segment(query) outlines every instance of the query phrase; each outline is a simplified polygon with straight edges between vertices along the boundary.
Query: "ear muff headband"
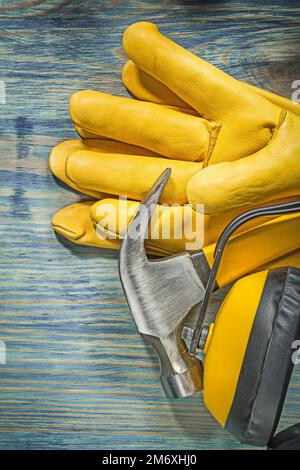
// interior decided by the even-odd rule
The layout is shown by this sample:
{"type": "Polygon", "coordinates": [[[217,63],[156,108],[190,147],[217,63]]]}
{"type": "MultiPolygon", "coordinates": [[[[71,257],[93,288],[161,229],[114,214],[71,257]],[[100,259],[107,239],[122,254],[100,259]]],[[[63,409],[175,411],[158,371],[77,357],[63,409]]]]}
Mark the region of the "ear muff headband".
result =
{"type": "MultiPolygon", "coordinates": [[[[293,341],[299,338],[300,332],[300,316],[299,312],[300,298],[300,271],[294,268],[289,268],[285,272],[281,269],[269,273],[270,278],[264,289],[264,300],[260,303],[263,314],[257,312],[240,375],[234,399],[225,427],[242,442],[254,445],[263,446],[269,443],[269,448],[283,448],[285,435],[293,446],[300,445],[299,436],[299,425],[293,426],[286,431],[273,438],[280,416],[283,404],[293,367],[291,358],[293,341]],[[273,276],[277,277],[277,287],[274,291],[273,276]],[[270,302],[270,295],[274,297],[274,302],[270,302]],[[277,296],[281,291],[280,300],[277,296]]],[[[217,273],[225,246],[232,233],[243,224],[254,218],[262,216],[288,214],[300,211],[300,201],[251,210],[234,219],[224,230],[216,246],[214,261],[207,285],[205,295],[195,329],[190,348],[190,353],[194,354],[196,350],[212,292],[214,288],[217,273]]]]}
{"type": "Polygon", "coordinates": [[[206,315],[209,303],[216,281],[217,274],[225,247],[230,237],[240,226],[253,219],[258,217],[276,215],[284,215],[294,213],[300,211],[300,201],[293,202],[258,208],[250,210],[240,215],[227,225],[220,236],[216,246],[212,268],[209,276],[203,301],[196,323],[190,346],[189,353],[195,356],[201,333],[201,331],[206,315]]]}

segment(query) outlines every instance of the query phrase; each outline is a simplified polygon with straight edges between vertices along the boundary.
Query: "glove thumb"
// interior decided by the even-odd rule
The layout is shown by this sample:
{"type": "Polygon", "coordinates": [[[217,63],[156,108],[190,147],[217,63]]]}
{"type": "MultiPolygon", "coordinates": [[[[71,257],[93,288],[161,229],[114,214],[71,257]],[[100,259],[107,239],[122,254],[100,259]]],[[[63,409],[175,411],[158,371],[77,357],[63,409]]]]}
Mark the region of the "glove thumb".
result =
{"type": "Polygon", "coordinates": [[[265,158],[257,154],[234,162],[226,162],[212,165],[201,170],[190,179],[186,188],[187,198],[195,211],[213,215],[222,214],[230,210],[237,209],[245,210],[248,208],[281,199],[294,197],[299,194],[300,180],[300,174],[297,165],[297,155],[291,155],[286,159],[265,158]]]}

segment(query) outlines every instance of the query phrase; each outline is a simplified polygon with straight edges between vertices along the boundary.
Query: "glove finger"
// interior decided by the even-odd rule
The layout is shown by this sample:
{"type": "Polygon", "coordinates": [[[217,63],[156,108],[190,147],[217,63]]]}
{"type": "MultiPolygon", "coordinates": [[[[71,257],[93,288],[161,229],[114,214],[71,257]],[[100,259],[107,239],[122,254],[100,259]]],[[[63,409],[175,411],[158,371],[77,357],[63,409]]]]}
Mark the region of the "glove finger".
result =
{"type": "Polygon", "coordinates": [[[152,103],[108,95],[104,93],[87,90],[75,93],[71,98],[70,105],[71,117],[79,134],[84,138],[96,135],[143,147],[171,159],[194,161],[201,161],[209,158],[211,152],[219,130],[219,125],[196,116],[185,114],[170,108],[152,103]]]}
{"type": "MultiPolygon", "coordinates": [[[[207,246],[215,243],[226,226],[241,211],[234,211],[228,212],[219,216],[205,215],[195,210],[189,205],[175,205],[171,206],[158,204],[150,223],[149,228],[149,239],[151,239],[151,247],[159,248],[165,252],[176,253],[185,250],[200,250],[203,246],[207,246]],[[158,239],[158,244],[154,241],[158,239]]],[[[118,238],[122,238],[126,232],[129,224],[132,218],[138,209],[140,203],[136,201],[105,198],[94,204],[91,208],[91,215],[94,225],[101,231],[108,235],[112,234],[114,237],[117,233],[118,238]]],[[[266,222],[272,218],[269,217],[264,217],[249,222],[238,229],[236,233],[240,233],[245,232],[266,222]]]]}
{"type": "MultiPolygon", "coordinates": [[[[123,68],[122,77],[124,84],[131,94],[141,100],[153,102],[158,104],[175,106],[181,108],[182,112],[189,112],[193,110],[187,103],[182,100],[166,86],[142,70],[138,68],[136,64],[129,59],[123,68]]],[[[265,98],[269,101],[283,109],[290,111],[299,116],[300,116],[300,105],[296,102],[272,92],[268,91],[247,83],[241,82],[247,89],[250,89],[265,98]]]]}
{"type": "Polygon", "coordinates": [[[122,72],[122,79],[124,84],[130,93],[140,100],[147,101],[163,105],[168,105],[180,108],[184,111],[195,111],[195,110],[163,84],[142,70],[137,67],[135,63],[130,60],[124,65],[122,72]]]}
{"type": "MultiPolygon", "coordinates": [[[[78,191],[98,199],[99,199],[106,195],[98,191],[95,191],[84,188],[81,187],[69,178],[65,170],[66,168],[67,162],[71,154],[77,151],[89,148],[83,141],[77,140],[71,140],[69,141],[65,141],[61,143],[53,148],[50,154],[49,161],[49,165],[52,172],[56,177],[72,188],[78,191]]],[[[91,145],[91,150],[94,147],[91,145]]],[[[89,141],[90,144],[93,141],[89,141]]]]}
{"type": "MultiPolygon", "coordinates": [[[[250,90],[248,96],[240,92],[245,87],[241,82],[228,75],[211,64],[193,54],[161,34],[155,23],[139,22],[128,27],[125,31],[123,37],[123,47],[130,59],[141,69],[169,88],[184,101],[201,114],[210,115],[213,119],[220,120],[224,113],[232,111],[232,106],[238,103],[245,105],[248,101],[253,104],[252,100],[254,96],[250,90]]],[[[268,109],[272,112],[273,108],[271,104],[268,109]]]]}
{"type": "Polygon", "coordinates": [[[162,35],[154,24],[142,22],[131,25],[127,28],[123,37],[123,44],[125,51],[131,60],[141,69],[165,85],[201,115],[222,123],[222,127],[211,156],[210,163],[216,163],[224,160],[226,154],[226,162],[250,155],[262,148],[269,142],[280,120],[281,109],[250,89],[246,92],[242,83],[189,52],[162,35]]]}
{"type": "MultiPolygon", "coordinates": [[[[91,216],[91,210],[95,204],[92,200],[87,202],[82,202],[70,205],[63,208],[54,215],[52,219],[52,226],[55,231],[72,242],[78,244],[93,246],[106,249],[119,249],[121,237],[118,231],[118,226],[116,233],[108,232],[104,226],[103,230],[100,223],[97,225],[91,216]]],[[[174,253],[169,248],[165,249],[165,244],[161,247],[158,239],[153,242],[150,240],[146,242],[146,249],[149,254],[164,256],[174,253]]],[[[124,221],[121,215],[120,220],[122,227],[127,225],[125,219],[124,221]]],[[[105,206],[109,200],[99,202],[105,206]]],[[[138,203],[132,202],[137,209],[138,203]]],[[[98,207],[98,216],[100,211],[98,207]]],[[[129,215],[124,214],[126,218],[129,215]]]]}
{"type": "MultiPolygon", "coordinates": [[[[168,206],[159,204],[156,208],[150,222],[148,230],[148,235],[145,241],[145,245],[148,252],[164,255],[176,253],[185,250],[199,250],[203,245],[203,215],[193,210],[190,205],[186,206],[174,205],[176,206],[168,206]]],[[[140,203],[135,201],[111,199],[104,199],[94,204],[91,209],[91,216],[99,236],[116,236],[122,240],[127,231],[128,225],[138,209],[140,203]]]]}
{"type": "MultiPolygon", "coordinates": [[[[121,200],[105,198],[95,203],[93,201],[81,202],[65,207],[56,213],[52,219],[52,226],[56,232],[75,243],[88,245],[111,249],[119,249],[120,242],[127,230],[128,225],[139,207],[139,202],[127,200],[121,200]]],[[[158,205],[151,219],[148,236],[145,244],[148,253],[164,256],[186,250],[191,251],[200,250],[204,245],[209,246],[216,241],[223,229],[232,218],[233,214],[228,214],[221,217],[205,216],[193,210],[191,206],[172,206],[158,205]]],[[[240,228],[238,232],[246,231],[258,224],[256,220],[240,228]]]]}
{"type": "Polygon", "coordinates": [[[256,92],[274,104],[282,108],[282,109],[290,111],[299,116],[300,116],[300,107],[299,103],[296,102],[272,92],[262,89],[252,85],[248,84],[245,83],[246,87],[256,92]]]}
{"type": "Polygon", "coordinates": [[[104,154],[108,154],[112,153],[117,154],[124,154],[150,156],[156,156],[155,153],[142,148],[120,142],[114,141],[107,139],[99,139],[74,140],[64,141],[53,148],[50,154],[49,161],[49,165],[52,172],[55,176],[66,184],[74,189],[97,199],[100,199],[106,195],[106,193],[100,192],[97,187],[94,189],[90,189],[79,184],[74,180],[70,179],[67,171],[68,161],[72,154],[80,150],[87,151],[95,151],[104,154]]]}
{"type": "Polygon", "coordinates": [[[126,196],[132,199],[141,200],[150,189],[154,182],[167,167],[171,168],[172,175],[161,197],[161,202],[171,204],[178,203],[183,204],[188,202],[185,189],[190,178],[197,173],[202,166],[200,163],[189,162],[139,155],[128,155],[116,153],[107,153],[86,149],[70,152],[64,151],[69,142],[62,144],[52,151],[50,162],[51,169],[63,181],[79,191],[101,198],[103,193],[120,196],[126,196]]]}
{"type": "Polygon", "coordinates": [[[55,214],[52,219],[52,226],[55,231],[64,237],[75,243],[99,247],[109,249],[118,249],[120,244],[119,240],[108,239],[100,239],[97,235],[90,214],[90,210],[95,201],[88,201],[70,205],[62,209],[55,214]]]}

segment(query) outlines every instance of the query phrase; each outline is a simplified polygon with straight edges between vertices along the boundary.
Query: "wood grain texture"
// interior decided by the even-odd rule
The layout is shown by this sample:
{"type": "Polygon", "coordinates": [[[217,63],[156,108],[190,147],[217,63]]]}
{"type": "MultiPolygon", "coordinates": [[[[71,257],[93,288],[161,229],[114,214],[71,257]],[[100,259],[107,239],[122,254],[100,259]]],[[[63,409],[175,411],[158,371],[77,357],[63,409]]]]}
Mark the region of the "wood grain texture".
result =
{"type": "MultiPolygon", "coordinates": [[[[120,77],[125,57],[121,47],[121,35],[127,25],[138,20],[150,20],[159,24],[162,31],[184,46],[237,77],[290,97],[292,80],[300,79],[300,9],[297,1],[134,1],[2,0],[0,6],[0,78],[6,85],[6,104],[0,104],[1,210],[0,340],[5,340],[7,348],[7,364],[0,367],[0,449],[207,449],[235,449],[240,447],[214,420],[205,409],[200,397],[172,402],[164,397],[159,384],[157,359],[137,335],[118,280],[116,253],[75,246],[55,236],[50,227],[50,219],[53,213],[66,204],[79,200],[81,196],[59,185],[50,174],[47,162],[51,147],[63,139],[76,137],[68,115],[68,99],[74,91],[86,88],[98,89],[115,94],[126,95],[120,77]]],[[[295,372],[281,422],[282,427],[299,420],[300,365],[295,372]]]]}

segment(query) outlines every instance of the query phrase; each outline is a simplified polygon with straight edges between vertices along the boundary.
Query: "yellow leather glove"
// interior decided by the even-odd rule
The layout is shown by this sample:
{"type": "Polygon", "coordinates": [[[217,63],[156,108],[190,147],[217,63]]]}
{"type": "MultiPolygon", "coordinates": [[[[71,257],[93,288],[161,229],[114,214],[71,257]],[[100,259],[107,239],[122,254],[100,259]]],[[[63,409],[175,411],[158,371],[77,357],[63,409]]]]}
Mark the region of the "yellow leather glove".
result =
{"type": "Polygon", "coordinates": [[[300,195],[300,118],[293,113],[288,111],[280,104],[280,98],[276,105],[258,93],[199,58],[163,36],[154,24],[144,22],[131,25],[124,33],[123,44],[127,54],[139,68],[165,85],[200,114],[204,118],[209,119],[211,123],[218,123],[221,127],[218,136],[211,132],[209,150],[203,158],[205,168],[190,179],[186,189],[187,199],[194,204],[201,201],[204,205],[206,213],[220,214],[227,210],[273,200],[282,197],[300,195]]]}
{"type": "MultiPolygon", "coordinates": [[[[100,200],[75,204],[59,211],[53,218],[53,228],[75,242],[111,248],[116,247],[140,201],[156,179],[166,167],[172,168],[172,175],[160,202],[179,205],[175,207],[158,206],[158,225],[163,225],[164,219],[170,217],[173,224],[192,219],[194,226],[204,224],[204,238],[193,249],[213,244],[228,221],[250,206],[299,194],[300,171],[299,148],[296,138],[299,128],[298,106],[291,101],[239,82],[162,36],[154,24],[138,23],[129,27],[124,34],[124,49],[133,61],[124,67],[123,79],[128,89],[142,101],[110,96],[99,92],[85,91],[76,93],[71,99],[70,111],[77,131],[86,140],[63,142],[52,151],[49,163],[54,174],[70,186],[100,200]],[[95,230],[108,234],[103,209],[115,206],[119,215],[115,229],[116,239],[100,239],[95,230]],[[182,209],[185,203],[205,203],[204,211],[212,215],[203,215],[190,208],[182,209]],[[120,205],[116,197],[124,194],[132,200],[120,205]]],[[[173,253],[186,248],[186,239],[159,239],[147,240],[148,252],[160,254],[173,253]]],[[[280,256],[298,247],[292,242],[275,255],[280,256]]],[[[256,221],[241,230],[248,230],[266,220],[256,221]]]]}

